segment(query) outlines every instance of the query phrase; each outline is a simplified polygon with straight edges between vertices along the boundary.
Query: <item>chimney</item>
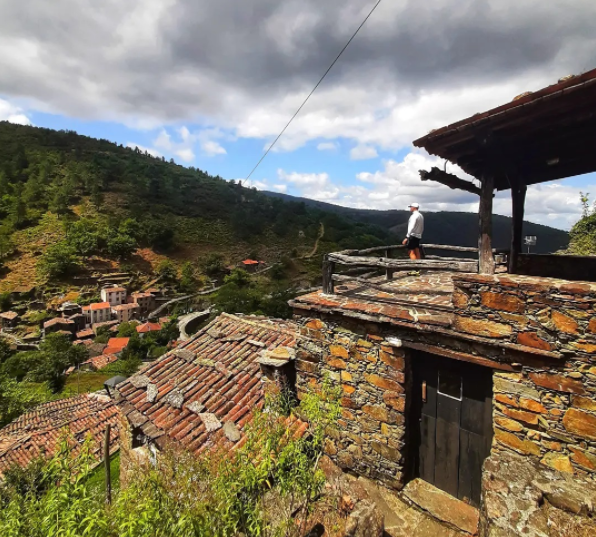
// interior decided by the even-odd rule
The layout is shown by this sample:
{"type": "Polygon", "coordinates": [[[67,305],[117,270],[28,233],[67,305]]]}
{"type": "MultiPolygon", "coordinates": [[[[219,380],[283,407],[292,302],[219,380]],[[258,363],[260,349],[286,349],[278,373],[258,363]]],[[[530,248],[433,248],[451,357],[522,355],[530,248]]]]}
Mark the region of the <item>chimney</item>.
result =
{"type": "Polygon", "coordinates": [[[263,350],[260,354],[256,361],[260,366],[262,377],[262,381],[265,382],[265,390],[269,392],[280,392],[288,390],[295,395],[296,383],[296,377],[295,360],[296,354],[294,349],[289,347],[278,347],[272,350],[263,350]]]}

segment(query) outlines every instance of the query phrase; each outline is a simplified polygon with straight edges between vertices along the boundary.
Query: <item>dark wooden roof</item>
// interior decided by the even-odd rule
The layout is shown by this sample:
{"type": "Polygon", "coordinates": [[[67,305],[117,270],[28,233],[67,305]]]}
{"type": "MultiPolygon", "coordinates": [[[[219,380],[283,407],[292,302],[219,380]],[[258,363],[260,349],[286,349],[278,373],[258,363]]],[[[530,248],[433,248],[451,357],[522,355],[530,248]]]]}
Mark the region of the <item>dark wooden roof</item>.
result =
{"type": "Polygon", "coordinates": [[[538,91],[519,97],[506,104],[433,131],[414,142],[415,146],[423,148],[428,152],[457,164],[465,171],[480,180],[489,173],[495,176],[495,188],[502,190],[510,188],[512,175],[516,175],[526,184],[535,184],[596,171],[596,68],[581,75],[572,77],[538,91]]]}

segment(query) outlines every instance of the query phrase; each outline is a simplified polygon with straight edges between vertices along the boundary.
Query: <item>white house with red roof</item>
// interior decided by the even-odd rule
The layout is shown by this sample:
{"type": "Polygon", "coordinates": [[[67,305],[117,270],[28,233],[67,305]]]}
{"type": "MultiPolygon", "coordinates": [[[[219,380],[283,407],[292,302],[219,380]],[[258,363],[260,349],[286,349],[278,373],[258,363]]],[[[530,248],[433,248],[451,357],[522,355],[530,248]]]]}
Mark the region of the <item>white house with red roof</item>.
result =
{"type": "Polygon", "coordinates": [[[109,302],[102,302],[100,303],[94,303],[83,307],[83,313],[86,317],[87,323],[92,324],[110,321],[112,313],[111,306],[109,302]]]}
{"type": "Polygon", "coordinates": [[[127,292],[125,288],[116,286],[106,287],[101,290],[101,298],[103,302],[108,302],[111,306],[115,306],[126,303],[127,292]]]}

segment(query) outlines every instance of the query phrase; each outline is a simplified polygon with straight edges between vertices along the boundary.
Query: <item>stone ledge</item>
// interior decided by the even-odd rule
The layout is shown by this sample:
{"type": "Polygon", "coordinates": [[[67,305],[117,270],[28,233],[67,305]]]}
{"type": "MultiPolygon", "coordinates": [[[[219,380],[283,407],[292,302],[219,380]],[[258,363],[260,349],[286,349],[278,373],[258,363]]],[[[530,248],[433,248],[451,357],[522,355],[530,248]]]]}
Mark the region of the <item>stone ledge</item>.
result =
{"type": "Polygon", "coordinates": [[[426,482],[420,479],[414,479],[403,489],[402,494],[417,506],[437,519],[453,526],[471,535],[478,535],[479,511],[471,506],[426,482]]]}

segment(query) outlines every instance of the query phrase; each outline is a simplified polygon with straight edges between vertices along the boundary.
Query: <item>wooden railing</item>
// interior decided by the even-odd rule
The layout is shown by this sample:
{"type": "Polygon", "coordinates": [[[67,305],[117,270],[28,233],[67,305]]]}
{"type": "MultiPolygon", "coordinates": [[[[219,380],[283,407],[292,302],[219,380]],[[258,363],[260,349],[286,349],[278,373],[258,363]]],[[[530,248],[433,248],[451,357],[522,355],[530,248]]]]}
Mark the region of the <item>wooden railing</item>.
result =
{"type": "MultiPolygon", "coordinates": [[[[479,268],[478,258],[450,257],[426,254],[430,250],[439,250],[478,255],[479,248],[444,245],[422,244],[423,259],[413,260],[405,257],[399,258],[391,257],[392,251],[405,250],[405,246],[400,244],[356,250],[348,250],[327,254],[323,263],[323,293],[332,294],[334,290],[334,282],[363,281],[381,271],[385,272],[386,280],[391,280],[396,271],[429,270],[477,273],[479,268]],[[336,265],[348,266],[348,270],[341,273],[336,273],[336,265]],[[365,274],[353,275],[366,270],[371,269],[365,274]],[[384,255],[380,257],[372,255],[379,252],[384,255]]],[[[510,251],[499,249],[493,249],[493,253],[496,254],[496,265],[507,265],[506,255],[510,251]]]]}

